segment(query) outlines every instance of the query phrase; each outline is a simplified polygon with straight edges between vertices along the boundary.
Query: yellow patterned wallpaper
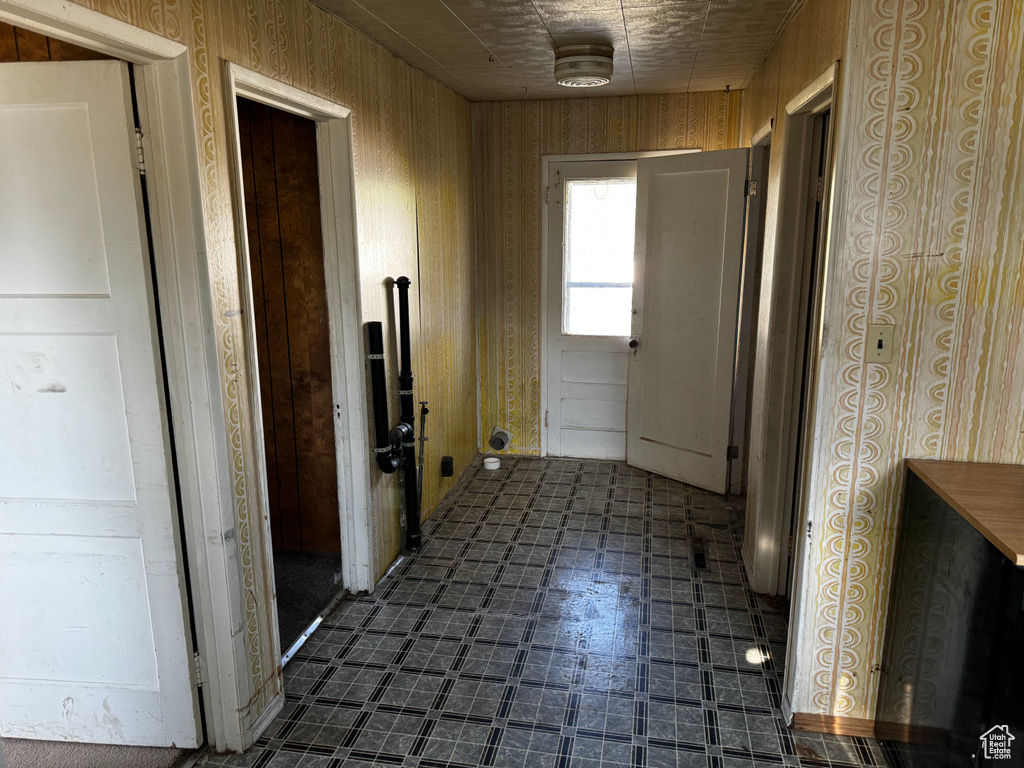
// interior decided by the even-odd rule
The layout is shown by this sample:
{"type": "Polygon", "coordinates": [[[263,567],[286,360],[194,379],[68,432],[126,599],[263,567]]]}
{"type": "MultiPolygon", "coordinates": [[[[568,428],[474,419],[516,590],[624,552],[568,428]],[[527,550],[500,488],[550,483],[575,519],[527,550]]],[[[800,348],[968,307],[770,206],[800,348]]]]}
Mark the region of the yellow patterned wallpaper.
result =
{"type": "MultiPolygon", "coordinates": [[[[254,722],[280,688],[278,665],[271,649],[268,572],[261,559],[263,529],[255,524],[258,502],[253,459],[253,438],[244,427],[250,421],[242,318],[229,311],[241,306],[233,221],[221,72],[224,58],[353,109],[362,308],[364,320],[386,320],[391,300],[384,278],[406,274],[414,280],[413,302],[416,396],[430,401],[432,413],[424,509],[431,510],[453,481],[440,482],[438,466],[441,453],[455,455],[457,475],[476,453],[476,414],[465,405],[476,401],[473,287],[470,111],[465,100],[400,61],[371,40],[304,0],[75,0],[81,4],[154,33],[179,41],[190,47],[196,129],[200,152],[204,218],[235,494],[236,521],[246,605],[246,637],[254,692],[246,715],[254,722]]],[[[375,571],[381,575],[399,552],[397,480],[371,467],[375,571]]],[[[393,327],[387,341],[394,354],[393,327]]]]}
{"type": "Polygon", "coordinates": [[[484,444],[496,423],[513,432],[512,453],[539,454],[542,417],[540,405],[541,155],[550,154],[606,153],[684,148],[719,149],[738,147],[741,98],[740,93],[705,92],[689,94],[474,103],[472,109],[478,264],[481,426],[484,444]]]}
{"type": "Polygon", "coordinates": [[[896,525],[900,511],[905,456],[1024,464],[1024,163],[1021,156],[1024,135],[1024,5],[1014,0],[865,0],[851,5],[841,101],[846,137],[836,157],[846,179],[835,209],[839,234],[832,246],[811,492],[812,536],[805,564],[804,620],[793,649],[794,711],[872,719],[874,714],[896,525]],[[867,323],[895,323],[897,349],[889,366],[862,362],[867,323]]]}

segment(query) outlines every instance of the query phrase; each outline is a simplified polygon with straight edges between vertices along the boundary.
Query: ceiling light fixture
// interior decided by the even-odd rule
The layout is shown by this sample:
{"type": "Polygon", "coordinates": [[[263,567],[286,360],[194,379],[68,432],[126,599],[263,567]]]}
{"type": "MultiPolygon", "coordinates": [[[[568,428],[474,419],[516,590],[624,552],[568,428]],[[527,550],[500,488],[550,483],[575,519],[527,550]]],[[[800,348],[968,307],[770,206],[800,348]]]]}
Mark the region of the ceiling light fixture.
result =
{"type": "Polygon", "coordinates": [[[572,45],[559,48],[555,51],[554,76],[559,85],[571,87],[591,87],[604,85],[610,82],[613,72],[613,49],[606,45],[572,45]]]}

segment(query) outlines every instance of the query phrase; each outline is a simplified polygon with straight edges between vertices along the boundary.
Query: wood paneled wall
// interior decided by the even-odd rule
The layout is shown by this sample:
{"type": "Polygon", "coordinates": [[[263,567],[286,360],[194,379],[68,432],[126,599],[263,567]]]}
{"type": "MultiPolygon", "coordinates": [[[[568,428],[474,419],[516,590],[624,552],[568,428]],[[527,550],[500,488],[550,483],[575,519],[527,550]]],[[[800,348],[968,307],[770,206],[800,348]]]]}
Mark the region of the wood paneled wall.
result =
{"type": "Polygon", "coordinates": [[[481,428],[484,444],[494,424],[513,432],[512,453],[539,454],[543,418],[540,401],[541,243],[541,156],[549,154],[610,153],[684,148],[721,149],[738,147],[741,92],[700,92],[687,94],[477,103],[472,106],[477,247],[480,366],[481,428]]]}
{"type": "Polygon", "coordinates": [[[112,58],[105,54],[90,50],[71,43],[52,38],[21,28],[16,27],[0,22],[0,62],[23,62],[104,60],[112,58]]]}
{"type": "Polygon", "coordinates": [[[333,552],[341,551],[329,332],[317,159],[315,122],[240,97],[238,111],[251,277],[254,305],[272,538],[275,549],[333,552]]]}

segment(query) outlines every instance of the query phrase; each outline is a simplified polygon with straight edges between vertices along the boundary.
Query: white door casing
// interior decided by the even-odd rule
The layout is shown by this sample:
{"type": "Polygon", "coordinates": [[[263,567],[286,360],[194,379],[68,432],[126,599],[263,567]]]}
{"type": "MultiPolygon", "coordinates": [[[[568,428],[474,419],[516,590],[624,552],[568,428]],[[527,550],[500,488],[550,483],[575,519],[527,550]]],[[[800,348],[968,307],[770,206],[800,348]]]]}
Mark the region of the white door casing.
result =
{"type": "Polygon", "coordinates": [[[0,245],[0,469],[0,653],[0,734],[9,737],[186,747],[198,744],[198,695],[194,679],[167,424],[138,175],[134,168],[128,69],[122,61],[0,65],[0,227],[6,234],[0,245]]]}
{"type": "Polygon", "coordinates": [[[638,163],[636,269],[634,288],[633,338],[638,344],[629,356],[627,426],[627,461],[632,465],[718,493],[726,494],[740,271],[743,255],[747,148],[678,156],[641,159],[638,163]]]}
{"type": "Polygon", "coordinates": [[[547,284],[545,310],[546,404],[545,411],[546,455],[619,460],[625,459],[627,338],[616,336],[582,336],[563,333],[563,319],[565,204],[565,180],[570,179],[630,179],[636,176],[636,160],[576,160],[550,163],[547,223],[547,284]]]}

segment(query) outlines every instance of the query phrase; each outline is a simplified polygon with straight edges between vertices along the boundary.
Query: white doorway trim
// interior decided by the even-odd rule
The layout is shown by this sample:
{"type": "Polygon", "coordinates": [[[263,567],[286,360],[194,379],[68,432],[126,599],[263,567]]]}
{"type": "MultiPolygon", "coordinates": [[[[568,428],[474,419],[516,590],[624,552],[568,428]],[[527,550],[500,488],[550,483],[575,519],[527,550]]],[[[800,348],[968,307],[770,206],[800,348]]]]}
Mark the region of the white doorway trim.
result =
{"type": "Polygon", "coordinates": [[[771,138],[771,119],[755,135],[751,142],[749,158],[747,197],[748,202],[744,232],[744,252],[741,271],[739,313],[734,370],[730,443],[736,449],[731,455],[728,471],[728,492],[733,495],[743,495],[746,490],[746,473],[749,466],[750,420],[755,357],[759,291],[764,239],[768,177],[766,158],[771,138]]]}
{"type": "MultiPolygon", "coordinates": [[[[774,218],[774,227],[766,226],[767,233],[774,230],[773,275],[762,281],[761,307],[770,306],[770,313],[761,312],[761,318],[770,317],[769,327],[758,331],[762,337],[767,331],[768,345],[757,350],[766,357],[758,367],[765,379],[755,384],[755,397],[761,400],[762,419],[751,429],[760,431],[760,461],[750,463],[748,487],[760,489],[756,499],[749,499],[743,555],[751,585],[757,593],[797,595],[780,576],[781,564],[791,557],[799,559],[800,536],[794,537],[794,552],[787,551],[792,508],[793,448],[795,441],[792,399],[799,394],[803,373],[803,352],[796,349],[801,303],[808,299],[800,287],[806,260],[804,246],[811,136],[810,131],[814,116],[833,106],[838,64],[833,64],[786,104],[784,126],[779,137],[773,136],[773,167],[780,167],[779,190],[775,208],[768,213],[774,218]]],[[[822,256],[823,272],[827,270],[828,244],[833,239],[830,194],[826,203],[826,248],[822,256]]],[[[830,172],[835,190],[838,171],[833,152],[830,172]]],[[[801,574],[794,570],[794,582],[798,582],[801,574]]],[[[814,397],[813,387],[807,391],[814,397]]]]}
{"type": "Polygon", "coordinates": [[[550,419],[546,418],[554,400],[549,383],[550,355],[548,347],[549,320],[548,316],[550,253],[548,232],[550,223],[549,216],[548,193],[552,163],[590,163],[604,161],[634,161],[644,158],[699,152],[700,148],[608,153],[545,155],[541,156],[541,185],[539,198],[541,206],[541,301],[539,365],[540,375],[540,411],[542,422],[540,432],[540,456],[550,456],[551,446],[548,436],[550,419]]]}
{"type": "Polygon", "coordinates": [[[265,561],[272,564],[267,481],[252,288],[242,174],[237,107],[239,96],[315,121],[316,125],[325,275],[329,322],[343,583],[353,593],[373,590],[369,457],[370,451],[358,271],[351,110],[233,63],[225,61],[225,93],[231,157],[238,265],[242,286],[242,306],[249,373],[252,427],[259,484],[265,561]]]}
{"type": "Polygon", "coordinates": [[[241,622],[243,609],[238,548],[235,536],[234,496],[221,389],[201,197],[199,155],[192,105],[190,58],[188,47],[75,4],[56,0],[0,0],[0,20],[134,63],[146,150],[157,283],[160,290],[168,385],[178,467],[199,659],[202,672],[208,742],[216,749],[241,751],[253,739],[246,709],[251,687],[244,633],[233,630],[241,622]]]}
{"type": "MultiPolygon", "coordinates": [[[[811,448],[823,421],[814,418],[820,388],[829,385],[816,377],[823,331],[821,307],[827,302],[831,244],[840,240],[841,218],[833,214],[843,206],[843,167],[837,161],[845,130],[839,112],[839,65],[837,61],[786,103],[782,134],[773,140],[773,152],[779,152],[780,180],[776,209],[770,212],[775,221],[774,268],[771,284],[763,283],[762,302],[770,302],[771,331],[767,347],[757,351],[766,353],[765,381],[758,382],[764,414],[756,428],[761,431],[761,463],[749,473],[760,472],[760,483],[750,482],[750,487],[760,487],[760,497],[748,509],[747,526],[753,530],[746,542],[756,542],[757,552],[744,552],[744,563],[755,566],[748,573],[754,591],[776,593],[789,592],[791,605],[782,709],[789,722],[805,676],[800,659],[808,657],[804,621],[807,600],[804,593],[810,554],[811,529],[818,525],[809,501],[816,460],[812,447],[800,476],[799,488],[792,488],[796,468],[793,402],[806,375],[809,421],[802,427],[804,443],[811,448]],[[824,216],[816,285],[802,286],[807,257],[805,240],[810,158],[814,118],[830,110],[832,148],[827,167],[829,178],[822,197],[824,216]],[[811,317],[810,366],[804,371],[805,352],[798,345],[801,304],[809,304],[813,314],[816,300],[807,293],[816,292],[818,312],[811,317]],[[786,585],[780,564],[787,561],[786,549],[793,514],[795,515],[792,578],[786,585]],[[787,407],[768,406],[783,401],[787,407]]],[[[761,129],[754,138],[763,139],[768,135],[761,129]]]]}

